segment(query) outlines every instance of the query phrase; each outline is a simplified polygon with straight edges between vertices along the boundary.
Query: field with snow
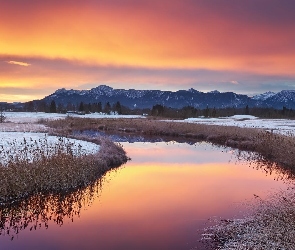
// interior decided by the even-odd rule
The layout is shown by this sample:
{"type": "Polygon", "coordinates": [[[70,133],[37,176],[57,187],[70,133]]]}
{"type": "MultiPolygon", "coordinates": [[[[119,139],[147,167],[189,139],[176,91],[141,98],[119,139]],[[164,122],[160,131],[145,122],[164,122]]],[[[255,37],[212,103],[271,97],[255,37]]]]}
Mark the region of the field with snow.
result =
{"type": "MultiPolygon", "coordinates": [[[[83,118],[144,118],[143,116],[111,115],[107,115],[99,113],[87,114],[85,115],[69,114],[47,113],[39,112],[5,112],[4,115],[6,119],[4,123],[0,123],[0,154],[1,158],[0,163],[4,164],[7,163],[9,157],[16,157],[17,152],[23,152],[27,145],[24,144],[24,141],[31,146],[31,150],[26,151],[28,161],[34,157],[30,153],[37,149],[45,150],[45,145],[52,151],[55,145],[61,142],[60,140],[64,140],[63,144],[71,145],[71,149],[74,154],[92,154],[99,151],[99,146],[93,143],[80,140],[70,139],[61,139],[60,137],[52,136],[48,136],[49,128],[42,124],[38,124],[38,121],[42,119],[55,120],[60,119],[64,119],[68,116],[83,118]]],[[[48,151],[49,155],[53,153],[48,151]]]]}
{"type": "MultiPolygon", "coordinates": [[[[208,118],[190,118],[183,120],[174,120],[174,122],[182,122],[204,124],[212,125],[229,126],[233,126],[249,128],[257,128],[266,130],[271,132],[278,133],[290,136],[295,136],[295,120],[281,119],[262,119],[249,115],[236,115],[230,117],[208,118]]],[[[5,132],[11,132],[15,131],[24,132],[48,132],[48,128],[41,124],[36,123],[41,119],[55,120],[58,119],[65,119],[69,114],[48,113],[38,112],[7,112],[4,114],[6,118],[5,123],[0,124],[0,131],[5,132]]],[[[71,114],[69,115],[73,117],[84,118],[96,118],[100,119],[107,118],[146,118],[145,116],[127,115],[108,115],[100,113],[93,113],[84,115],[71,114]]]]}
{"type": "Polygon", "coordinates": [[[39,121],[37,120],[44,119],[52,119],[50,120],[62,119],[66,118],[68,116],[82,118],[145,118],[144,116],[132,115],[119,115],[111,114],[109,115],[101,113],[94,113],[82,115],[74,114],[66,114],[54,113],[34,112],[5,112],[6,122],[23,123],[35,123],[39,121]]]}
{"type": "Polygon", "coordinates": [[[86,115],[70,114],[49,113],[39,112],[5,112],[4,115],[6,118],[4,123],[0,123],[0,132],[49,132],[48,128],[42,124],[38,124],[38,120],[39,121],[43,119],[50,120],[64,119],[69,116],[73,117],[84,118],[145,118],[145,116],[127,115],[108,115],[100,113],[84,114],[86,115]]]}
{"type": "Polygon", "coordinates": [[[7,118],[4,123],[0,123],[0,150],[1,148],[0,157],[1,155],[0,163],[4,164],[7,163],[9,157],[14,157],[17,155],[17,151],[22,152],[29,144],[33,150],[29,150],[26,152],[28,161],[34,157],[30,153],[37,149],[45,150],[47,146],[49,156],[54,153],[54,146],[62,141],[63,145],[70,145],[73,152],[73,154],[78,154],[82,155],[95,153],[99,151],[99,145],[89,142],[73,139],[62,139],[56,136],[48,136],[47,132],[51,131],[45,126],[36,122],[41,119],[63,119],[67,116],[64,114],[36,113],[32,112],[7,112],[3,115],[7,118]],[[8,154],[4,152],[10,152],[8,154]]]}
{"type": "Polygon", "coordinates": [[[257,128],[266,130],[271,132],[278,133],[290,136],[295,136],[295,120],[281,119],[261,119],[253,116],[247,115],[236,115],[231,117],[209,118],[189,118],[181,121],[183,122],[194,123],[213,125],[232,126],[250,128],[257,128]]]}

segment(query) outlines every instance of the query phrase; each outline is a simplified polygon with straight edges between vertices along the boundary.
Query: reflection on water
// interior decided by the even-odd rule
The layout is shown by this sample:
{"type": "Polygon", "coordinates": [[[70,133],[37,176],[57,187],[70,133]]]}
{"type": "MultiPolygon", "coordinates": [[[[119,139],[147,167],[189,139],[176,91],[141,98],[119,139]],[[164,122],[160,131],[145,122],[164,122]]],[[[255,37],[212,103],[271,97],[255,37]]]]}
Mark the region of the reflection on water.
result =
{"type": "MultiPolygon", "coordinates": [[[[119,132],[115,133],[107,131],[82,130],[84,131],[75,131],[74,130],[73,135],[81,135],[90,137],[105,136],[109,137],[112,141],[123,143],[122,142],[134,143],[139,142],[149,142],[153,143],[160,142],[171,142],[171,136],[161,136],[161,137],[153,135],[147,136],[146,134],[145,136],[131,133],[119,132]]],[[[191,145],[195,144],[197,140],[195,139],[184,138],[180,137],[176,137],[175,139],[174,137],[174,141],[180,143],[185,143],[191,145]]]]}
{"type": "Polygon", "coordinates": [[[237,162],[241,161],[245,161],[248,165],[254,169],[258,170],[262,170],[265,174],[266,175],[273,176],[275,180],[279,181],[279,180],[284,182],[287,184],[291,184],[294,182],[295,178],[295,173],[294,169],[288,167],[284,167],[274,162],[272,162],[259,154],[254,152],[240,151],[236,150],[235,152],[236,160],[237,162]]]}
{"type": "Polygon", "coordinates": [[[254,194],[265,197],[269,190],[275,190],[287,187],[284,181],[292,177],[286,172],[281,172],[277,166],[264,162],[260,159],[255,162],[257,158],[253,153],[240,153],[234,150],[219,148],[206,143],[200,143],[192,145],[169,142],[147,143],[137,142],[122,144],[132,160],[118,170],[109,172],[102,180],[97,181],[94,185],[67,195],[35,196],[14,206],[0,208],[1,223],[0,228],[1,236],[1,249],[141,249],[191,249],[195,247],[201,250],[203,246],[199,242],[202,231],[210,217],[215,216],[223,218],[230,218],[246,211],[241,204],[252,198],[254,194]],[[260,169],[253,171],[252,167],[260,169]]]}
{"type": "MultiPolygon", "coordinates": [[[[129,142],[127,143],[145,142],[143,143],[149,142],[153,143],[166,142],[167,144],[176,143],[183,143],[191,145],[196,145],[203,142],[195,139],[184,138],[180,137],[175,139],[174,137],[175,141],[171,141],[171,137],[145,136],[135,134],[121,133],[116,134],[105,131],[83,130],[85,131],[75,131],[74,134],[88,136],[92,137],[99,136],[107,136],[111,138],[111,140],[118,142],[129,142]]],[[[249,165],[256,169],[264,169],[265,173],[270,175],[274,172],[277,179],[286,180],[293,180],[295,177],[295,173],[294,169],[283,167],[275,163],[268,160],[258,154],[253,152],[234,150],[234,153],[237,161],[247,161],[249,165]]],[[[227,149],[223,146],[219,146],[223,150],[227,151],[231,151],[231,149],[227,149]]]]}
{"type": "Polygon", "coordinates": [[[33,196],[28,199],[21,201],[16,204],[4,205],[0,206],[0,235],[5,235],[9,237],[13,240],[16,235],[27,228],[31,231],[43,228],[48,229],[49,223],[50,221],[62,227],[64,220],[69,220],[73,222],[75,217],[79,217],[81,212],[82,207],[91,205],[95,198],[97,198],[101,191],[102,184],[104,179],[102,178],[86,188],[77,190],[75,192],[66,194],[36,195],[33,196]]]}

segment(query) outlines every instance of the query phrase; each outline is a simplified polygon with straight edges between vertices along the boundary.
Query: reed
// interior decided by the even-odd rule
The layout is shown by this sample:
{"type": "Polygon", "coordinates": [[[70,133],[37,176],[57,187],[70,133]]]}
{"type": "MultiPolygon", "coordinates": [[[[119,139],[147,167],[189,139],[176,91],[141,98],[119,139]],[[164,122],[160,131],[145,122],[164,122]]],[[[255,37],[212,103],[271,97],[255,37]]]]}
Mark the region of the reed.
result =
{"type": "Polygon", "coordinates": [[[48,144],[46,139],[40,140],[38,146],[34,140],[22,141],[22,149],[21,151],[13,141],[8,149],[4,148],[0,149],[0,157],[5,160],[0,163],[0,205],[16,202],[36,194],[48,194],[69,192],[88,185],[92,183],[100,177],[110,169],[124,163],[128,160],[126,154],[121,145],[116,144],[105,138],[99,137],[92,140],[100,146],[100,150],[96,153],[87,155],[82,153],[82,150],[74,150],[72,144],[62,138],[54,145],[48,144]]]}

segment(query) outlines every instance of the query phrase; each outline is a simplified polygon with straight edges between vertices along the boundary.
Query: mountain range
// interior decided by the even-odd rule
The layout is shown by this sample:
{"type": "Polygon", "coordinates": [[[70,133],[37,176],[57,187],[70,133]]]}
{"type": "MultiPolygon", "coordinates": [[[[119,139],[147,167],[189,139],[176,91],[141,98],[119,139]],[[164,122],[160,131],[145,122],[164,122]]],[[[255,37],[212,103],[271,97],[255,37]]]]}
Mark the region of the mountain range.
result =
{"type": "Polygon", "coordinates": [[[95,103],[100,102],[104,105],[107,101],[111,104],[118,102],[118,101],[123,105],[132,109],[137,108],[152,108],[153,105],[160,104],[164,106],[175,108],[181,108],[185,106],[192,106],[196,108],[203,109],[207,107],[212,108],[226,108],[228,107],[243,108],[247,105],[250,107],[268,107],[278,109],[282,109],[283,107],[295,109],[295,90],[283,90],[277,93],[272,92],[268,92],[251,97],[249,96],[232,92],[220,92],[216,90],[206,93],[198,91],[192,88],[188,90],[169,91],[153,90],[117,89],[104,85],[99,86],[88,90],[67,90],[64,88],[56,90],[55,92],[39,101],[49,103],[54,100],[58,104],[66,105],[69,103],[75,104],[84,103],[95,103]]]}

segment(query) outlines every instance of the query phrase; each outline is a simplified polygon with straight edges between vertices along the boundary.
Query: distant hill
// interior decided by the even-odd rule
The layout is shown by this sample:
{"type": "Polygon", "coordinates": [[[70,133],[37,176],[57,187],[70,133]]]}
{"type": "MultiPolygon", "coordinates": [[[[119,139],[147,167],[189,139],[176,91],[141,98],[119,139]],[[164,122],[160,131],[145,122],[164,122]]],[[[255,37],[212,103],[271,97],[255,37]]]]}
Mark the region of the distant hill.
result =
{"type": "Polygon", "coordinates": [[[97,87],[87,90],[67,90],[63,88],[57,90],[52,94],[39,101],[50,103],[53,99],[57,105],[61,104],[65,106],[69,103],[77,105],[82,102],[85,103],[95,103],[100,102],[104,104],[107,102],[113,104],[119,101],[123,105],[132,109],[137,108],[150,108],[154,105],[159,104],[169,107],[176,108],[181,108],[185,106],[191,106],[199,109],[203,109],[207,107],[212,108],[226,108],[228,107],[243,108],[247,105],[250,107],[272,107],[278,109],[282,109],[283,107],[295,109],[295,90],[284,90],[278,93],[268,92],[251,97],[233,92],[225,92],[213,91],[206,93],[198,91],[192,88],[188,90],[179,90],[175,92],[169,91],[154,90],[116,89],[105,85],[101,85],[97,87]]]}

